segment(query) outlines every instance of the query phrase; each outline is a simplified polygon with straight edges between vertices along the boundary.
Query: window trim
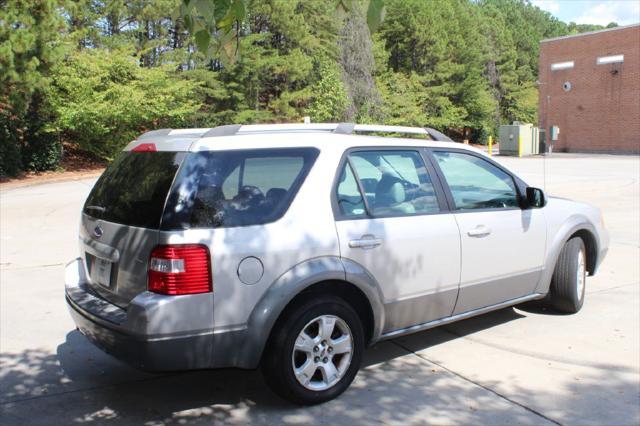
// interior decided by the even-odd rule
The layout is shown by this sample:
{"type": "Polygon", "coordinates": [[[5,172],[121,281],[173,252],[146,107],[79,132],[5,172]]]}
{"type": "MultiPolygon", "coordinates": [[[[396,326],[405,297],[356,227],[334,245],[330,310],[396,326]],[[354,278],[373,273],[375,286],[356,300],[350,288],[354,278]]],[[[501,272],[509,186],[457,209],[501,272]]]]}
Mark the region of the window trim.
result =
{"type": "MultiPolygon", "coordinates": [[[[354,178],[364,206],[365,210],[365,216],[371,216],[372,211],[369,205],[368,199],[364,196],[365,192],[364,188],[359,176],[357,169],[355,168],[350,156],[347,155],[344,170],[348,166],[351,171],[351,173],[354,178]]],[[[339,201],[337,198],[337,192],[340,182],[338,182],[335,193],[338,204],[338,208],[340,209],[339,201]]]]}
{"type": "Polygon", "coordinates": [[[366,220],[405,217],[427,216],[445,214],[451,213],[450,209],[442,183],[436,169],[429,158],[426,153],[426,147],[422,146],[390,146],[359,146],[346,149],[342,154],[335,173],[331,191],[331,204],[335,221],[366,220]],[[440,211],[436,212],[407,214],[400,213],[396,214],[374,215],[371,213],[359,178],[357,172],[352,165],[349,156],[355,152],[370,152],[373,151],[411,151],[417,153],[423,162],[433,186],[436,198],[440,211]],[[351,169],[365,206],[365,214],[357,217],[344,215],[341,211],[338,202],[337,192],[340,181],[340,177],[345,165],[349,165],[351,169]]]}
{"type": "Polygon", "coordinates": [[[480,154],[469,150],[456,148],[445,148],[429,147],[426,151],[435,168],[442,185],[445,191],[445,195],[451,212],[457,214],[461,214],[483,212],[494,212],[520,210],[526,210],[524,202],[525,197],[523,195],[526,191],[527,184],[508,170],[503,166],[492,159],[485,157],[480,154]],[[494,166],[507,175],[512,179],[516,193],[517,200],[519,205],[518,207],[498,208],[499,207],[490,208],[457,210],[452,193],[447,181],[434,155],[435,152],[460,153],[470,155],[486,162],[494,166]]]}

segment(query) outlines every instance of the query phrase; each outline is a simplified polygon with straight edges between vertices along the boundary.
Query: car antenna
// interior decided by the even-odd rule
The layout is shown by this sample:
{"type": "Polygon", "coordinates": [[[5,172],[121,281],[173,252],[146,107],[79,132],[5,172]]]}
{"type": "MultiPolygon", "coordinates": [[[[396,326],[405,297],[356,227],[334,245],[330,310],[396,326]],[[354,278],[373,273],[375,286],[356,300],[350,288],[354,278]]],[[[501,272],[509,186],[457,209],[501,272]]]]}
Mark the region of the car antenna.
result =
{"type": "Polygon", "coordinates": [[[543,190],[546,194],[546,164],[547,150],[545,145],[545,149],[543,153],[543,190]]]}

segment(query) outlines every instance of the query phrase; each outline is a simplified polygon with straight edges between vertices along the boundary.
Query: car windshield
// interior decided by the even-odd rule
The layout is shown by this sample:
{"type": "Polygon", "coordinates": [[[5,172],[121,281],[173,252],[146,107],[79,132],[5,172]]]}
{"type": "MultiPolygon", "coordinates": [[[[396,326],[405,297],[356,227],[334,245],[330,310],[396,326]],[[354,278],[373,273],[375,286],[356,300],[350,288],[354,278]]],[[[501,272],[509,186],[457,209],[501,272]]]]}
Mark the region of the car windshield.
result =
{"type": "Polygon", "coordinates": [[[158,229],[166,198],[177,171],[185,157],[186,153],[167,152],[134,152],[128,151],[120,154],[107,168],[95,184],[84,206],[83,212],[89,216],[111,222],[132,226],[158,229]]]}

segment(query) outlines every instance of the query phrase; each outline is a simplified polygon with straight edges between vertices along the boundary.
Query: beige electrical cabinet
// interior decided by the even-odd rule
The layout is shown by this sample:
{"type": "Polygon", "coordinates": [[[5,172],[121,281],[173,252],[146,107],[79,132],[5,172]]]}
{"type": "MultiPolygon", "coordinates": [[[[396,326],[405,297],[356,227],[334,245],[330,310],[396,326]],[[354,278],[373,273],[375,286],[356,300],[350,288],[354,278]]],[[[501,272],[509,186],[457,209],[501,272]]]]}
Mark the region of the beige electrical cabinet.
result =
{"type": "Polygon", "coordinates": [[[539,129],[528,123],[523,123],[515,122],[511,125],[501,125],[499,131],[499,155],[524,156],[539,154],[539,129]]]}

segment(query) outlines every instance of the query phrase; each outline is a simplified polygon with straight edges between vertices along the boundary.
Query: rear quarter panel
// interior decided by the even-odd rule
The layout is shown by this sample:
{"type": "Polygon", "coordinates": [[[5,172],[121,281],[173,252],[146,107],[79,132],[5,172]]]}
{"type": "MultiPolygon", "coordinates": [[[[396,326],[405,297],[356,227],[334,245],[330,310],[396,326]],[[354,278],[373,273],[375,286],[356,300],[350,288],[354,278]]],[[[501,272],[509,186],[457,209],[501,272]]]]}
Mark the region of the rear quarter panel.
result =
{"type": "Polygon", "coordinates": [[[279,277],[301,262],[318,257],[339,256],[339,249],[330,200],[330,190],[337,162],[333,149],[322,149],[297,195],[282,218],[269,224],[249,226],[211,229],[193,229],[175,232],[160,232],[160,244],[197,243],[207,245],[211,252],[213,279],[213,303],[214,331],[219,332],[245,329],[251,313],[265,293],[279,277]],[[263,274],[255,284],[244,284],[238,276],[238,268],[242,260],[248,257],[255,257],[263,264],[263,274]]]}

